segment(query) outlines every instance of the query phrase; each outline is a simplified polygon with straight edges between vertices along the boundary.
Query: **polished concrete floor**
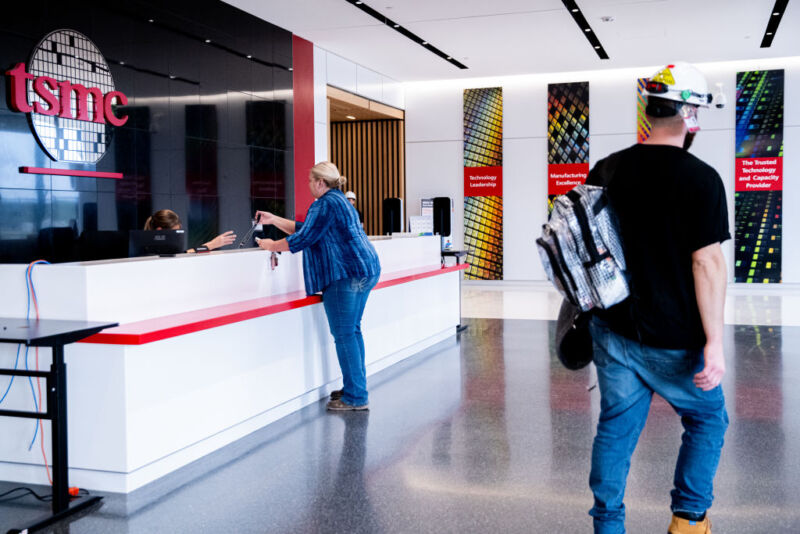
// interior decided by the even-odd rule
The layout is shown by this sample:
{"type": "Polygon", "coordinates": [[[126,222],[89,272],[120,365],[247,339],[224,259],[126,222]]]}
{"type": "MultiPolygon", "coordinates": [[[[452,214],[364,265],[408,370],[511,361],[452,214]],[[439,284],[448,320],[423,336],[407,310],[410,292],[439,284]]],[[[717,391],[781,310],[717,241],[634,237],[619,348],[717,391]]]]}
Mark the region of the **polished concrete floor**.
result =
{"type": "MultiPolygon", "coordinates": [[[[377,375],[371,382],[371,412],[328,415],[321,401],[128,496],[107,495],[102,508],[50,532],[81,534],[105,533],[591,533],[591,495],[587,486],[590,452],[599,403],[591,367],[575,373],[563,369],[551,355],[553,321],[502,319],[464,319],[469,326],[459,339],[445,342],[377,375]]],[[[800,327],[726,326],[729,369],[724,382],[731,422],[716,482],[716,500],[711,512],[716,534],[800,533],[800,327]]],[[[627,495],[628,533],[664,533],[669,520],[669,491],[681,433],[680,422],[668,405],[657,399],[634,457],[627,495]]],[[[26,498],[0,505],[0,532],[22,525],[46,511],[46,506],[26,498]]],[[[3,483],[0,493],[13,486],[3,483]]]]}

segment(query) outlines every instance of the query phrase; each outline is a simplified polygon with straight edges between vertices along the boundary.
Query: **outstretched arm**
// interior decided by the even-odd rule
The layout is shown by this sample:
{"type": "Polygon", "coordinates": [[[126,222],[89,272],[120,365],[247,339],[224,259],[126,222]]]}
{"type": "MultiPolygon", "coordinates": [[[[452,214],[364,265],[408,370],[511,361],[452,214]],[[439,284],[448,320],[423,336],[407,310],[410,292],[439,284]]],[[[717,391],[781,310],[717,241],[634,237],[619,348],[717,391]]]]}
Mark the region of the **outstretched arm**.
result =
{"type": "Polygon", "coordinates": [[[293,234],[296,230],[296,225],[295,221],[279,217],[269,212],[261,211],[256,211],[255,218],[258,223],[265,224],[270,224],[275,226],[286,234],[293,234]]]}
{"type": "Polygon", "coordinates": [[[227,231],[204,244],[209,250],[214,250],[231,244],[235,241],[237,236],[231,231],[227,231]]]}

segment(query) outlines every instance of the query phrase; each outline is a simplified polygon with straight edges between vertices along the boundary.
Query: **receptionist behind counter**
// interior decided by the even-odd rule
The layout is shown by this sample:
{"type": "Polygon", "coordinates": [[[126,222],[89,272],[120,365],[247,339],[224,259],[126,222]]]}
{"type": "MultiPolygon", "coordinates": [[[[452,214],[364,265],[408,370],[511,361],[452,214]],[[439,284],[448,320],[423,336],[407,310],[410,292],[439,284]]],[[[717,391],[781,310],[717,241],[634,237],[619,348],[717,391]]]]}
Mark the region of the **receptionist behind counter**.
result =
{"type": "MultiPolygon", "coordinates": [[[[182,228],[180,218],[174,211],[167,209],[163,209],[156,212],[147,219],[144,226],[144,230],[179,230],[182,228]]],[[[186,251],[190,253],[208,251],[214,250],[231,244],[235,241],[237,236],[231,231],[226,231],[213,239],[195,248],[191,248],[186,251]]]]}

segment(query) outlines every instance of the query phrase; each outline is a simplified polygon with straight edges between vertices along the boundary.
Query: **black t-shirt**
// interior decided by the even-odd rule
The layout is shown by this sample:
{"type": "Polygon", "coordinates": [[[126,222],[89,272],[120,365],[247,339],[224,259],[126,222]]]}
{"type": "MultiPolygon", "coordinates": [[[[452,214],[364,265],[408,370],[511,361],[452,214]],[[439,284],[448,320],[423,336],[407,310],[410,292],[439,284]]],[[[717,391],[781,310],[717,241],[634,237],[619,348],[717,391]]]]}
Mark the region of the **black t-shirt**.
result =
{"type": "Polygon", "coordinates": [[[730,238],[725,190],[720,177],[714,169],[686,151],[674,146],[637,144],[597,163],[588,176],[587,184],[603,185],[603,176],[609,176],[608,196],[619,222],[621,240],[624,248],[628,276],[631,283],[631,298],[607,310],[598,310],[597,315],[607,321],[614,332],[653,347],[676,349],[695,349],[704,347],[705,336],[697,304],[692,269],[692,252],[711,244],[722,242],[730,238]],[[604,172],[599,171],[605,164],[609,168],[604,172]]]}

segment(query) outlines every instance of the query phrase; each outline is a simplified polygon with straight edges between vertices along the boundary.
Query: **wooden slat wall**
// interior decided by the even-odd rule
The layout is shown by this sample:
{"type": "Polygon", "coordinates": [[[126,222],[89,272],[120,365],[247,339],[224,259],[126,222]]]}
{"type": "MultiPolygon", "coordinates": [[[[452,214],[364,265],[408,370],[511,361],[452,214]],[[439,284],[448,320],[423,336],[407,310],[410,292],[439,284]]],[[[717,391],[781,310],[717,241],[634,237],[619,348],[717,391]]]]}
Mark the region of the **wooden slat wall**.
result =
{"type": "Polygon", "coordinates": [[[382,202],[384,198],[397,197],[403,199],[405,212],[405,177],[404,120],[376,120],[374,121],[342,122],[331,123],[330,142],[330,159],[348,180],[344,189],[354,191],[357,196],[356,206],[364,215],[365,232],[369,235],[379,235],[382,231],[382,202]]]}

